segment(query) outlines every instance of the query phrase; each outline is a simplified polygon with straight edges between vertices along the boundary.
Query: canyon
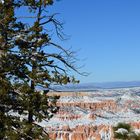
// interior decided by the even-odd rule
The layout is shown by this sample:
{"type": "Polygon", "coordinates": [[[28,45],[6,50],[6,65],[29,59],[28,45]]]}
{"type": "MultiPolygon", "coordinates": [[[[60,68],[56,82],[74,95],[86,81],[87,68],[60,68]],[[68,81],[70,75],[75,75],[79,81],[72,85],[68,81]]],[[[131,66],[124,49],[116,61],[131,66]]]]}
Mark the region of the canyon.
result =
{"type": "Polygon", "coordinates": [[[136,129],[139,134],[140,132],[140,87],[135,87],[131,88],[127,88],[109,89],[100,89],[95,91],[81,92],[49,92],[49,96],[54,95],[60,95],[60,99],[58,100],[57,105],[59,108],[58,112],[49,120],[44,120],[46,121],[41,122],[41,124],[44,128],[44,129],[49,135],[51,140],[115,140],[114,138],[113,131],[112,127],[116,125],[120,122],[123,122],[128,123],[132,126],[135,131],[136,129]]]}

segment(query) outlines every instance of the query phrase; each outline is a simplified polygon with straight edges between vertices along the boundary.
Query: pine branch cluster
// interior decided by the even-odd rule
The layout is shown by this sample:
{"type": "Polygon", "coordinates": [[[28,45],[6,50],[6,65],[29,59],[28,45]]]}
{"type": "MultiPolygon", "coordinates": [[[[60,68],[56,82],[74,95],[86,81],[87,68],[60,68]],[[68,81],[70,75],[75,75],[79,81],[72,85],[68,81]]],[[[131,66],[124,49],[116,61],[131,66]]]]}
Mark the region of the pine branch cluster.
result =
{"type": "Polygon", "coordinates": [[[47,93],[42,94],[38,91],[36,89],[38,86],[48,88],[53,84],[65,84],[73,82],[73,83],[78,82],[73,76],[69,75],[69,70],[78,71],[74,64],[76,59],[73,57],[73,53],[70,49],[66,49],[55,43],[51,35],[50,31],[50,27],[55,30],[56,34],[59,38],[63,39],[63,33],[62,31],[63,27],[62,23],[58,21],[55,17],[58,14],[49,15],[46,9],[53,4],[53,0],[1,0],[0,3],[0,139],[8,139],[12,140],[27,139],[29,140],[34,139],[47,139],[47,135],[41,126],[37,125],[43,120],[46,119],[50,119],[52,116],[58,109],[56,106],[57,99],[60,97],[50,97],[45,94],[47,93]],[[17,16],[16,12],[21,8],[26,8],[28,17],[17,16]],[[30,19],[29,23],[24,21],[25,17],[30,19]],[[55,51],[48,52],[51,48],[55,51]]]}

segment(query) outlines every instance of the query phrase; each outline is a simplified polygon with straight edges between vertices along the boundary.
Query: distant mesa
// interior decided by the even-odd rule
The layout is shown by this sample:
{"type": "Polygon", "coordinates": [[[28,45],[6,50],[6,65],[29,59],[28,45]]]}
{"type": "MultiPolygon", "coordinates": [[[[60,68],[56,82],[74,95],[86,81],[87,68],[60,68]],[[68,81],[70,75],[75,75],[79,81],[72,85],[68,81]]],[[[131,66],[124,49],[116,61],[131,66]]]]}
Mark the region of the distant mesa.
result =
{"type": "Polygon", "coordinates": [[[63,86],[52,86],[51,88],[56,90],[59,91],[94,91],[100,89],[108,89],[119,88],[123,88],[136,87],[140,87],[140,81],[131,81],[129,82],[110,82],[94,83],[87,83],[75,84],[71,84],[63,86]]]}

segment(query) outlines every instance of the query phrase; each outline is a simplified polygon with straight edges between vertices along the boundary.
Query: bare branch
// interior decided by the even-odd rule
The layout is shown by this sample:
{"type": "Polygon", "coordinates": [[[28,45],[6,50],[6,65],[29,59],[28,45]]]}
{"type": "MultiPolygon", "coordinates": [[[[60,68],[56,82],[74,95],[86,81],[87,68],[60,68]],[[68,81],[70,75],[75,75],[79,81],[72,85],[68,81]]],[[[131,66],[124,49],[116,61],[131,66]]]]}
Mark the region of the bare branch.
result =
{"type": "Polygon", "coordinates": [[[41,26],[46,24],[54,20],[54,16],[58,15],[58,13],[56,13],[52,15],[47,17],[48,19],[48,20],[39,24],[41,26]]]}
{"type": "Polygon", "coordinates": [[[67,60],[66,62],[66,58],[65,60],[61,55],[53,53],[54,54],[46,54],[46,57],[51,57],[55,58],[64,64],[64,65],[70,69],[74,70],[76,72],[81,75],[86,76],[88,75],[85,73],[80,73],[77,69],[76,67],[75,69],[75,65],[74,67],[73,63],[68,62],[67,60]]]}
{"type": "Polygon", "coordinates": [[[56,44],[52,42],[47,42],[50,44],[56,47],[64,52],[65,52],[65,54],[69,55],[68,51],[64,49],[64,48],[59,45],[56,44]]]}

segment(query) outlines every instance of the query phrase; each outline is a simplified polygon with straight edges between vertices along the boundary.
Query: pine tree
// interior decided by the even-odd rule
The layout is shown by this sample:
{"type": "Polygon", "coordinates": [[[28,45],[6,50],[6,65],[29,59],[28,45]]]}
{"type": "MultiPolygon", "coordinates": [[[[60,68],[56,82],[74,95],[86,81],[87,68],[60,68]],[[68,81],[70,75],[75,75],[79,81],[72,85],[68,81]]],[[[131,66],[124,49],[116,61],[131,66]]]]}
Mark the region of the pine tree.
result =
{"type": "Polygon", "coordinates": [[[125,123],[118,123],[117,126],[113,127],[114,133],[114,138],[121,140],[140,140],[140,134],[137,134],[129,124],[125,123]]]}
{"type": "Polygon", "coordinates": [[[63,25],[55,18],[56,14],[48,15],[47,8],[53,5],[53,0],[1,0],[0,3],[0,139],[8,139],[13,140],[26,139],[30,140],[35,139],[47,139],[47,134],[44,130],[39,124],[42,120],[51,118],[53,113],[57,112],[56,102],[59,97],[50,97],[45,94],[42,94],[38,91],[36,89],[38,86],[48,88],[53,84],[66,84],[72,82],[77,82],[73,76],[69,75],[69,71],[72,70],[78,72],[74,65],[73,53],[70,49],[66,49],[55,43],[51,36],[50,27],[53,26],[57,36],[63,40],[63,25]],[[16,12],[21,8],[26,8],[27,15],[26,17],[17,15],[16,12]],[[25,20],[26,18],[31,20],[25,20]]]}

